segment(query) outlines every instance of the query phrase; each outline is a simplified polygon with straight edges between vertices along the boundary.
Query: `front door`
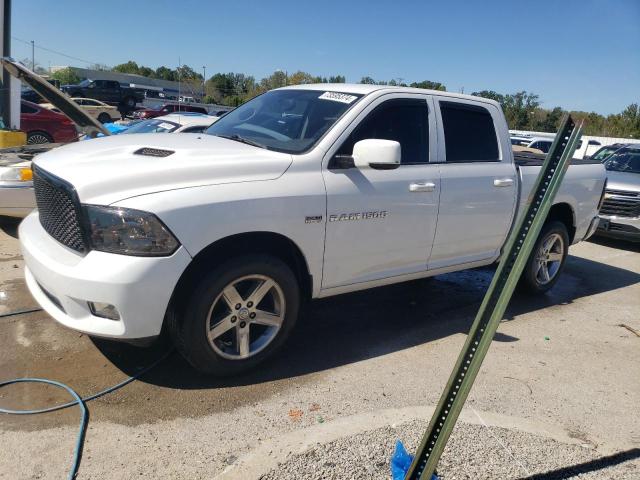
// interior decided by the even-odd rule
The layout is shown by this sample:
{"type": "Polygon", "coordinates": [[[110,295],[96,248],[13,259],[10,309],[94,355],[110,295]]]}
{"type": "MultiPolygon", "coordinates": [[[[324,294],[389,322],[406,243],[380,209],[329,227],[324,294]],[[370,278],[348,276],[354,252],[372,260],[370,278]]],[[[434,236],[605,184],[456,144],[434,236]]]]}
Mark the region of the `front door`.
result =
{"type": "Polygon", "coordinates": [[[438,165],[429,163],[436,141],[432,104],[429,96],[391,94],[382,96],[366,108],[326,154],[330,160],[336,155],[351,155],[356,141],[373,138],[398,141],[401,145],[401,165],[392,171],[361,168],[338,169],[331,160],[323,169],[327,193],[327,223],[322,288],[326,289],[418,272],[426,270],[435,230],[438,206],[439,184],[438,165]]]}

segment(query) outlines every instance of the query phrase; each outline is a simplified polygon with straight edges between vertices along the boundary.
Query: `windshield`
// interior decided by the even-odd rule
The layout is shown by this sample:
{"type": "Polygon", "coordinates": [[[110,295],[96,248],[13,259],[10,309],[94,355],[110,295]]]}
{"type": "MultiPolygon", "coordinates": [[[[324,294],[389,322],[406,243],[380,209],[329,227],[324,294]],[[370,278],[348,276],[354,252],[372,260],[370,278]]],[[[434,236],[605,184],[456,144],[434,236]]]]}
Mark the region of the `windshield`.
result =
{"type": "Polygon", "coordinates": [[[640,173],[640,149],[627,149],[614,154],[605,161],[604,163],[606,170],[611,171],[634,173],[640,173]]]}
{"type": "Polygon", "coordinates": [[[290,153],[301,153],[311,148],[334,123],[353,105],[360,99],[362,95],[312,90],[302,90],[293,89],[271,91],[257,97],[228,113],[206,130],[207,134],[229,138],[269,149],[290,153]]]}
{"type": "Polygon", "coordinates": [[[88,86],[92,81],[93,80],[88,79],[84,79],[86,80],[82,80],[79,84],[78,82],[78,86],[83,87],[83,88],[88,86]]]}
{"type": "Polygon", "coordinates": [[[140,133],[167,133],[171,132],[181,126],[177,123],[172,122],[165,120],[151,119],[136,123],[136,124],[126,130],[122,132],[123,134],[140,133]]]}
{"type": "Polygon", "coordinates": [[[605,159],[610,155],[617,150],[617,147],[604,147],[597,151],[591,158],[592,160],[601,161],[605,159]]]}

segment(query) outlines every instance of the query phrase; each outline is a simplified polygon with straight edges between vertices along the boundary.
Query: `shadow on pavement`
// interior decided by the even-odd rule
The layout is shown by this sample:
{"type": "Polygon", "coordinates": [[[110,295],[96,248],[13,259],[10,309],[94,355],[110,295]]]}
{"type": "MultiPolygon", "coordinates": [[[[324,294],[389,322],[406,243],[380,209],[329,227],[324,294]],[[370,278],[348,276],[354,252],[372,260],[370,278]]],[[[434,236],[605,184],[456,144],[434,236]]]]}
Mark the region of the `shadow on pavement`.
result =
{"type": "Polygon", "coordinates": [[[538,474],[523,478],[520,480],[561,480],[573,478],[592,472],[605,469],[640,457],[640,448],[635,448],[608,456],[599,458],[591,461],[538,474]]]}
{"type": "MultiPolygon", "coordinates": [[[[281,352],[254,372],[228,379],[211,378],[198,374],[177,354],[142,378],[143,382],[178,389],[197,389],[249,385],[313,373],[387,354],[456,334],[467,332],[493,275],[493,269],[484,268],[438,276],[432,279],[405,283],[314,301],[302,313],[295,331],[281,352]]],[[[640,282],[640,274],[580,257],[569,257],[561,282],[547,295],[533,297],[515,294],[505,317],[511,319],[521,314],[540,310],[553,305],[569,304],[580,298],[625,287],[640,282]]],[[[94,343],[107,358],[127,374],[134,374],[141,365],[149,364],[168,348],[168,341],[147,350],[95,338],[94,343]]],[[[514,342],[519,339],[498,333],[495,341],[514,342]]]]}
{"type": "Polygon", "coordinates": [[[4,231],[8,235],[14,238],[18,239],[18,226],[22,219],[17,218],[0,216],[0,230],[4,231]]]}
{"type": "Polygon", "coordinates": [[[592,243],[612,248],[629,251],[636,252],[640,252],[640,242],[634,242],[626,240],[616,239],[607,237],[597,236],[592,236],[588,241],[592,243]]]}

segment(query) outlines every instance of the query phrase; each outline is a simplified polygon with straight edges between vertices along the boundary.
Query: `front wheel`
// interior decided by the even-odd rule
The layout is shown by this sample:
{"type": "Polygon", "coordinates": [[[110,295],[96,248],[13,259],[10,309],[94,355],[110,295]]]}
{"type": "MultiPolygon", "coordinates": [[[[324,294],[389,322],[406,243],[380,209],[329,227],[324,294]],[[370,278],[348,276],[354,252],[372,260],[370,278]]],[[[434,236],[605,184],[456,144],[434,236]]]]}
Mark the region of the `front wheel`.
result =
{"type": "Polygon", "coordinates": [[[285,263],[275,257],[261,255],[235,258],[214,269],[200,281],[189,298],[181,314],[170,316],[170,328],[175,344],[184,357],[198,370],[204,373],[222,376],[233,375],[251,369],[275,353],[288,337],[297,319],[300,300],[299,290],[295,275],[285,263]]]}
{"type": "Polygon", "coordinates": [[[569,247],[569,238],[566,226],[560,221],[551,221],[544,225],[530,256],[529,260],[521,277],[519,286],[524,290],[530,293],[541,294],[552,288],[557,281],[565,265],[569,247]]]}

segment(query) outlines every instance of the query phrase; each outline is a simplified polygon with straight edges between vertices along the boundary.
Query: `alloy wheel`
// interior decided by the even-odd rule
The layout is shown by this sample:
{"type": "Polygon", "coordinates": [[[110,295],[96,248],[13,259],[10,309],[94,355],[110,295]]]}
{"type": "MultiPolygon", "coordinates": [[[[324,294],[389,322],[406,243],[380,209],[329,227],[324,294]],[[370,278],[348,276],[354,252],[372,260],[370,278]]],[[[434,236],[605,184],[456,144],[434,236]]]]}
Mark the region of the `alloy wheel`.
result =
{"type": "Polygon", "coordinates": [[[558,272],[562,264],[564,251],[564,241],[561,235],[556,233],[552,233],[545,239],[540,246],[536,255],[536,270],[535,275],[536,281],[542,285],[546,285],[554,279],[558,272]]]}
{"type": "Polygon", "coordinates": [[[242,277],[230,282],[214,300],[209,310],[206,324],[207,336],[210,345],[216,353],[225,358],[232,360],[242,360],[252,357],[264,349],[274,340],[282,326],[285,317],[286,307],[284,294],[280,286],[271,277],[255,274],[242,277]]]}

